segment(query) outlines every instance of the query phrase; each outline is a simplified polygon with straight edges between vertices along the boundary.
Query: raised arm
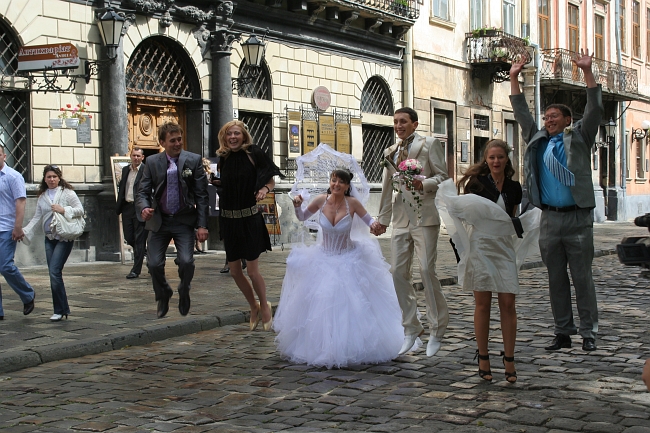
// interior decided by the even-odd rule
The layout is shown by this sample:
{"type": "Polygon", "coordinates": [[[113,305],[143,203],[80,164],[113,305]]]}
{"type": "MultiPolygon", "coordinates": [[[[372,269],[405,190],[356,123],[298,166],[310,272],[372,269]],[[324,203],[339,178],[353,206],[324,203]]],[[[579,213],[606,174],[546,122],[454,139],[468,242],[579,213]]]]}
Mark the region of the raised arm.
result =
{"type": "Polygon", "coordinates": [[[534,118],[530,112],[528,105],[524,96],[521,92],[519,84],[519,75],[525,64],[525,60],[522,58],[511,66],[510,72],[511,90],[510,100],[516,120],[521,128],[523,140],[528,143],[539,130],[534,118]]]}

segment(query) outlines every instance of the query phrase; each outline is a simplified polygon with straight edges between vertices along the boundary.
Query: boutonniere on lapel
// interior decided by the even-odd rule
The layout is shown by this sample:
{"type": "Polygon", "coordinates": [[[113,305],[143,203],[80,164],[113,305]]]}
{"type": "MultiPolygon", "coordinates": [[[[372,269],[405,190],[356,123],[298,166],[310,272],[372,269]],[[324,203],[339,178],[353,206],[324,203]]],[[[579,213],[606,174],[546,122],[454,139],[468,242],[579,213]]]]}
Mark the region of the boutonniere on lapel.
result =
{"type": "Polygon", "coordinates": [[[181,174],[183,178],[187,178],[193,176],[193,173],[191,169],[189,168],[185,168],[182,172],[182,174],[181,174]]]}
{"type": "Polygon", "coordinates": [[[571,134],[573,129],[571,126],[567,126],[564,130],[564,134],[571,134]]]}
{"type": "Polygon", "coordinates": [[[389,167],[389,163],[385,157],[379,161],[379,166],[383,168],[385,168],[389,167]]]}

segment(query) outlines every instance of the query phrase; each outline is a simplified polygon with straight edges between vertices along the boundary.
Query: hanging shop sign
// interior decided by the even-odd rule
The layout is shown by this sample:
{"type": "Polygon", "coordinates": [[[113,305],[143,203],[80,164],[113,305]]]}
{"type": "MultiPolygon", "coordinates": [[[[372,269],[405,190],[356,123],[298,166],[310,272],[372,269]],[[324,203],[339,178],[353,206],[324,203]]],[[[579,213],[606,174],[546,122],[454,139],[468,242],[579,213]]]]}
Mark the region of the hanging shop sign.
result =
{"type": "Polygon", "coordinates": [[[69,69],[75,69],[79,67],[80,63],[77,47],[70,43],[58,43],[60,44],[37,45],[20,47],[18,55],[18,71],[56,70],[69,69]]]}
{"type": "Polygon", "coordinates": [[[319,117],[319,144],[324,143],[335,149],[335,144],[336,138],[335,133],[334,116],[321,114],[319,117]]]}
{"type": "Polygon", "coordinates": [[[330,92],[327,88],[323,86],[319,86],[314,89],[312,93],[312,105],[320,111],[325,111],[330,107],[331,103],[331,96],[330,92]]]}

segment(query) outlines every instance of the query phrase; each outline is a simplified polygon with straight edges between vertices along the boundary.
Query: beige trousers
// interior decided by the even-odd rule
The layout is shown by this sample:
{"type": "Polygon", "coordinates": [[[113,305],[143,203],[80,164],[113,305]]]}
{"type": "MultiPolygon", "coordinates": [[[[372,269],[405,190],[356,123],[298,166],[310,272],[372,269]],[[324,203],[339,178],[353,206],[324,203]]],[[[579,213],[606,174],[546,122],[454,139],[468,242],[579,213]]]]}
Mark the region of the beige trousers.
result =
{"type": "Polygon", "coordinates": [[[420,263],[421,275],[424,291],[431,336],[441,338],[445,333],[449,320],[449,315],[446,301],[436,274],[437,244],[440,229],[440,225],[420,227],[410,226],[406,228],[393,228],[391,243],[391,269],[397,296],[402,312],[402,319],[405,335],[418,334],[424,329],[417,316],[417,299],[415,290],[411,283],[411,268],[414,250],[420,263]]]}

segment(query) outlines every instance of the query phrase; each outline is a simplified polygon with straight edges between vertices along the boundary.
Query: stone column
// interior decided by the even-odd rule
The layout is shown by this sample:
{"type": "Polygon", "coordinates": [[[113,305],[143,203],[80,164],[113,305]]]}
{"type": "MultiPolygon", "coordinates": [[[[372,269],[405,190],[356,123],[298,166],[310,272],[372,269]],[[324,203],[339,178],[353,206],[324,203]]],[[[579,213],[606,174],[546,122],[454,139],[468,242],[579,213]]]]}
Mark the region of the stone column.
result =
{"type": "Polygon", "coordinates": [[[101,70],[101,105],[102,125],[101,138],[103,162],[103,182],[112,182],[112,176],[110,164],[110,157],[116,154],[123,155],[128,151],[128,125],[124,57],[122,44],[117,49],[117,56],[114,62],[107,62],[101,70]]]}
{"type": "Polygon", "coordinates": [[[211,33],[211,51],[212,67],[211,84],[212,88],[211,103],[211,128],[210,155],[214,155],[219,146],[218,141],[218,132],[224,124],[233,119],[232,88],[231,71],[230,60],[232,43],[238,38],[237,34],[227,29],[219,29],[211,33]]]}

